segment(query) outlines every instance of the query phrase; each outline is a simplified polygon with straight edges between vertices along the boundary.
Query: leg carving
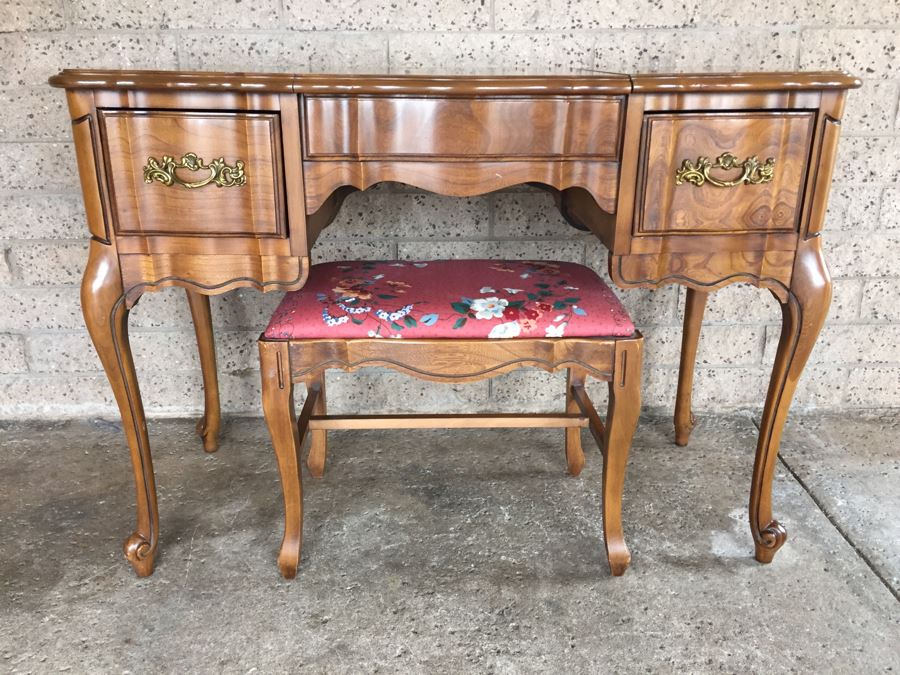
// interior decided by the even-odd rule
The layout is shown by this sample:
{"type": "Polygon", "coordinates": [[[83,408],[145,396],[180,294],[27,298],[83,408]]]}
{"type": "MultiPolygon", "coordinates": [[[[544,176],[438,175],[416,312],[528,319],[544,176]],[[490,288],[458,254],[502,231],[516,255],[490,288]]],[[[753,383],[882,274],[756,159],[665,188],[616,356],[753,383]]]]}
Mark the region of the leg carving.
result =
{"type": "MultiPolygon", "coordinates": [[[[323,429],[313,429],[308,431],[312,442],[307,459],[307,465],[311,475],[316,478],[322,478],[325,471],[327,452],[327,431],[323,429]]],[[[320,371],[320,374],[305,381],[308,395],[313,386],[319,385],[319,392],[312,409],[312,415],[325,415],[327,410],[324,371],[320,371]]]]}
{"type": "Polygon", "coordinates": [[[605,446],[603,476],[603,522],[606,547],[611,571],[614,576],[621,576],[629,565],[631,558],[624,539],[621,514],[624,480],[627,460],[640,411],[641,342],[618,341],[616,349],[615,381],[609,383],[609,403],[605,431],[605,446]]]}
{"type": "MultiPolygon", "coordinates": [[[[581,429],[577,427],[570,427],[565,430],[565,450],[568,473],[572,476],[577,476],[581,473],[585,460],[581,439],[581,429]]],[[[580,407],[572,394],[572,386],[579,386],[583,387],[585,383],[585,373],[580,370],[569,368],[567,372],[566,397],[566,413],[580,413],[580,407]]]]}
{"type": "Polygon", "coordinates": [[[204,415],[197,424],[197,432],[203,440],[205,452],[215,452],[218,448],[218,437],[221,421],[219,393],[217,375],[215,342],[211,316],[209,297],[191,290],[186,290],[197,340],[203,380],[205,410],[204,415]]]}
{"type": "Polygon", "coordinates": [[[278,566],[283,577],[289,579],[294,578],[299,563],[302,544],[302,523],[303,517],[300,442],[293,396],[293,384],[290,377],[287,344],[283,342],[273,342],[259,341],[263,408],[277,460],[282,484],[285,509],[284,534],[278,558],[278,566]]]}
{"type": "Polygon", "coordinates": [[[116,253],[113,247],[94,240],[90,244],[89,258],[82,282],[81,293],[82,308],[86,325],[116,398],[132,460],[136,489],[137,521],[135,530],[124,543],[124,554],[140,577],[152,574],[158,544],[159,530],[155,482],[146,423],[128,336],[128,315],[116,253]]]}
{"type": "Polygon", "coordinates": [[[694,371],[695,363],[703,316],[709,293],[694,290],[689,288],[687,290],[678,385],[675,407],[675,441],[678,446],[686,446],[695,424],[695,419],[691,408],[694,371]]]}
{"type": "Polygon", "coordinates": [[[786,530],[772,516],[772,484],[782,432],[797,383],[825,319],[831,298],[831,280],[822,255],[820,241],[817,237],[802,243],[794,267],[790,291],[785,301],[781,302],[783,325],[763,413],[753,473],[749,510],[750,523],[755,543],[755,557],[760,562],[769,563],[787,538],[786,530]]]}

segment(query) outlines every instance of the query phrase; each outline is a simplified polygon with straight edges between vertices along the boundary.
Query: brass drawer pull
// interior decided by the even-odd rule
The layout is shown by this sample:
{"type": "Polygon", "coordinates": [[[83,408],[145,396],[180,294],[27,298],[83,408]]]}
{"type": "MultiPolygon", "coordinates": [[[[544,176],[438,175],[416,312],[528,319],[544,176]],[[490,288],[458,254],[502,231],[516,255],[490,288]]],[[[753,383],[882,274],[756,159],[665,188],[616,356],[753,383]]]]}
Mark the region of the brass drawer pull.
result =
{"type": "Polygon", "coordinates": [[[707,157],[698,157],[696,168],[690,160],[685,159],[675,174],[675,185],[680,185],[686,181],[698,187],[707,182],[717,187],[733,187],[743,184],[760,184],[772,182],[776,159],[769,157],[763,165],[756,156],[750,157],[741,162],[733,154],[725,152],[713,162],[707,157]],[[723,170],[742,169],[743,173],[737,178],[733,180],[720,180],[710,175],[710,169],[719,169],[723,170]]]}
{"type": "Polygon", "coordinates": [[[201,188],[209,184],[214,184],[219,187],[242,186],[246,184],[246,176],[244,172],[244,162],[238,159],[233,166],[226,165],[224,158],[213,159],[208,165],[194,153],[186,153],[177,164],[172,156],[165,155],[159,160],[149,156],[147,165],[143,167],[145,183],[151,183],[155,180],[169,186],[177,184],[187,189],[201,188]],[[179,168],[194,171],[208,170],[210,174],[203,180],[192,182],[179,178],[176,172],[179,168]]]}

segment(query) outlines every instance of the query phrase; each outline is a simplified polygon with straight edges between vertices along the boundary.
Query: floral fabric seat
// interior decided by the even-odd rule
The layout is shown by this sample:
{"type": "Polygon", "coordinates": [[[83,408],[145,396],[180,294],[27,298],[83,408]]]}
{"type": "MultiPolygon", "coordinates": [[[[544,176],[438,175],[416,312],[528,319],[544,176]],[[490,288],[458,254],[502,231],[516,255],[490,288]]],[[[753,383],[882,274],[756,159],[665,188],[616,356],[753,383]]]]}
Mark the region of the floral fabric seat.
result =
{"type": "Polygon", "coordinates": [[[611,290],[595,272],[585,266],[564,262],[492,260],[443,260],[435,261],[344,261],[314,265],[304,288],[287,294],[275,311],[263,336],[267,339],[352,338],[442,338],[495,339],[581,337],[629,337],[636,332],[630,316],[611,290]]]}

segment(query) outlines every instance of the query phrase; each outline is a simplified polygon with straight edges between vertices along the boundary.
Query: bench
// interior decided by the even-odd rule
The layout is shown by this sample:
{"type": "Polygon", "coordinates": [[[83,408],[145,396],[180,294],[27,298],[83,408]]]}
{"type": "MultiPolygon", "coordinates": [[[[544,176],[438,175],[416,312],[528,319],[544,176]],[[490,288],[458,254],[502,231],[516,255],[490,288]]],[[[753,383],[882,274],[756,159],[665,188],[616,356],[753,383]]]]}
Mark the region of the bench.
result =
{"type": "Polygon", "coordinates": [[[312,477],[325,474],[328,431],[353,429],[525,427],[565,429],[565,454],[568,473],[577,477],[584,464],[580,431],[588,427],[603,454],[602,515],[605,545],[612,575],[622,575],[631,560],[622,532],[621,505],[626,462],[639,414],[642,339],[621,303],[597,274],[585,266],[563,262],[494,260],[441,260],[437,261],[344,261],[314,265],[303,289],[285,294],[259,341],[264,413],[276,454],[284,496],[285,524],[278,565],[284,578],[295,577],[302,547],[302,505],[301,448],[307,435],[312,439],[306,465],[312,477]],[[340,369],[349,372],[371,366],[386,367],[421,379],[449,383],[469,382],[492,377],[523,367],[537,367],[549,372],[567,371],[565,412],[530,414],[440,414],[328,415],[326,403],[325,370],[340,369]],[[609,401],[605,421],[600,418],[584,386],[589,376],[609,383],[609,401]],[[303,383],[307,395],[298,418],[294,402],[294,386],[303,383]]]}

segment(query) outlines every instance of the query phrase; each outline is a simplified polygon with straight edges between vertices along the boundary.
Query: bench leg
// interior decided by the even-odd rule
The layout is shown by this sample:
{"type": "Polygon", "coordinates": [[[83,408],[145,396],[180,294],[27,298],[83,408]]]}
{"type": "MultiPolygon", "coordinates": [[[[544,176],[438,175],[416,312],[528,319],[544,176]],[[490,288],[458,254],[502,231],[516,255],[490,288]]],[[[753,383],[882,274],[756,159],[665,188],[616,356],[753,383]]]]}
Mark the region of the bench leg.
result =
{"type": "Polygon", "coordinates": [[[613,381],[609,385],[609,406],[606,420],[604,444],[605,448],[603,474],[603,521],[605,542],[611,572],[615,576],[623,575],[630,562],[630,554],[625,543],[621,516],[622,500],[625,472],[629,452],[640,411],[641,343],[623,340],[618,342],[616,348],[616,362],[613,381]]]}
{"type": "MultiPolygon", "coordinates": [[[[311,429],[309,432],[311,440],[310,450],[307,459],[307,465],[311,475],[316,478],[323,477],[325,470],[327,451],[327,431],[322,429],[311,429]]],[[[319,389],[319,394],[313,406],[312,415],[326,415],[326,407],[325,376],[323,370],[318,375],[310,378],[306,382],[307,396],[312,387],[318,385],[319,389]]]]}
{"type": "MultiPolygon", "coordinates": [[[[568,473],[573,476],[578,476],[581,472],[585,462],[584,454],[581,441],[581,427],[570,427],[565,430],[566,438],[565,449],[568,473]]],[[[584,386],[585,374],[583,370],[568,368],[567,373],[566,398],[566,413],[581,413],[580,408],[572,393],[573,386],[584,386]]]]}
{"type": "Polygon", "coordinates": [[[287,343],[259,341],[263,408],[278,463],[284,499],[285,513],[284,534],[278,558],[278,566],[283,577],[290,579],[295,576],[299,562],[302,544],[302,522],[303,518],[301,466],[299,434],[293,396],[293,385],[290,375],[287,343]]]}

